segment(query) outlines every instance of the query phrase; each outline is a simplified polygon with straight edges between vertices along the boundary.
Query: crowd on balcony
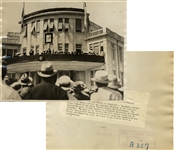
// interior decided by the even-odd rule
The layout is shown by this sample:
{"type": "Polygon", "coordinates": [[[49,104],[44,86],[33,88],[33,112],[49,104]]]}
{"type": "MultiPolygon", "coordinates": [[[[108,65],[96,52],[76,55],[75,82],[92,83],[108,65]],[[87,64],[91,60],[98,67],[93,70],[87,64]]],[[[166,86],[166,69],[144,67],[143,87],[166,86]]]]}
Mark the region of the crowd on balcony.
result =
{"type": "Polygon", "coordinates": [[[91,80],[95,82],[96,86],[95,88],[89,89],[87,88],[86,84],[82,81],[72,81],[69,76],[62,76],[58,78],[57,77],[57,70],[54,70],[52,64],[49,62],[43,62],[41,66],[41,69],[37,72],[38,74],[41,78],[41,83],[38,84],[34,86],[33,83],[33,78],[29,77],[27,73],[25,73],[19,78],[21,79],[9,79],[7,75],[7,67],[5,63],[2,64],[2,76],[3,84],[2,91],[3,91],[2,95],[2,99],[5,100],[12,100],[10,99],[19,100],[19,99],[26,100],[88,100],[92,101],[109,100],[123,100],[123,88],[119,79],[114,75],[108,75],[106,71],[102,70],[100,70],[96,71],[95,76],[91,80]]]}
{"type": "MultiPolygon", "coordinates": [[[[80,50],[78,52],[78,50],[74,52],[58,51],[59,50],[53,51],[55,50],[47,49],[49,50],[44,50],[41,54],[41,55],[48,54],[56,55],[58,54],[63,55],[61,54],[72,55],[93,55],[100,56],[104,56],[104,51],[101,51],[100,54],[90,50],[86,52],[84,52],[80,50]]],[[[27,56],[39,55],[39,53],[35,53],[33,49],[32,48],[29,52],[29,54],[28,54],[25,52],[22,53],[18,52],[16,53],[14,57],[18,57],[27,56]]]]}

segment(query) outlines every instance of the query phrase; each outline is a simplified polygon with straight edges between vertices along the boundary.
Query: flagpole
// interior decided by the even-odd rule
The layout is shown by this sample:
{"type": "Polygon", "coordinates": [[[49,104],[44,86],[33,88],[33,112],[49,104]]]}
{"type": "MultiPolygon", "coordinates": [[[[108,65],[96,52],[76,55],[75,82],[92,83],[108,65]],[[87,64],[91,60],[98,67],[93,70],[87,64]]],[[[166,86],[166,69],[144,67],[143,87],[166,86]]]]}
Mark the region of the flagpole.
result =
{"type": "Polygon", "coordinates": [[[20,37],[21,47],[20,52],[22,52],[22,47],[23,39],[24,25],[24,12],[25,6],[25,2],[23,2],[22,8],[21,21],[21,33],[20,31],[21,35],[20,37]]]}

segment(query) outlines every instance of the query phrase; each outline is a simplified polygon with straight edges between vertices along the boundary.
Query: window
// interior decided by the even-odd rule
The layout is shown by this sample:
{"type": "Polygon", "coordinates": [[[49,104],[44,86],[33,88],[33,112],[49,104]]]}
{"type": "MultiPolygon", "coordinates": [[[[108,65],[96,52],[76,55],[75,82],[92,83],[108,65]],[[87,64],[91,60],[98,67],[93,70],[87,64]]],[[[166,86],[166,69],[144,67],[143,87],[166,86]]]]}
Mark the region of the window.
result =
{"type": "Polygon", "coordinates": [[[58,50],[59,52],[62,51],[62,43],[58,43],[58,50]]]}
{"type": "Polygon", "coordinates": [[[3,49],[2,55],[4,55],[2,56],[6,55],[6,49],[3,49]]]}
{"type": "Polygon", "coordinates": [[[119,53],[120,61],[123,62],[123,49],[120,45],[119,47],[119,53]]]}
{"type": "Polygon", "coordinates": [[[111,51],[112,53],[111,52],[112,55],[113,60],[115,58],[115,54],[114,43],[111,43],[111,51]]]}
{"type": "Polygon", "coordinates": [[[100,42],[100,52],[103,52],[104,50],[103,46],[103,42],[100,42]]]}
{"type": "Polygon", "coordinates": [[[12,56],[13,54],[13,49],[7,49],[7,56],[12,56]]]}
{"type": "Polygon", "coordinates": [[[43,28],[44,32],[48,32],[48,20],[46,20],[48,19],[44,20],[44,27],[43,28]]]}
{"type": "Polygon", "coordinates": [[[65,43],[65,53],[68,53],[69,49],[69,44],[67,43],[65,43]]]}
{"type": "Polygon", "coordinates": [[[95,43],[94,44],[94,50],[95,54],[99,54],[99,42],[95,43]]]}
{"type": "Polygon", "coordinates": [[[103,56],[104,56],[104,51],[103,42],[100,42],[100,55],[103,56]]]}
{"type": "Polygon", "coordinates": [[[89,44],[89,47],[90,51],[93,51],[93,44],[89,44]]]}
{"type": "Polygon", "coordinates": [[[76,52],[77,54],[81,54],[82,51],[81,47],[82,49],[82,45],[80,44],[76,44],[76,52]]]}
{"type": "Polygon", "coordinates": [[[65,18],[65,32],[69,31],[69,18],[65,18]]]}
{"type": "Polygon", "coordinates": [[[49,28],[50,32],[53,32],[54,30],[54,19],[50,19],[49,28]]]}
{"type": "Polygon", "coordinates": [[[65,23],[69,23],[69,18],[65,18],[65,23]]]}
{"type": "Polygon", "coordinates": [[[36,32],[39,33],[40,31],[40,21],[38,20],[36,24],[36,32]]]}
{"type": "Polygon", "coordinates": [[[81,19],[76,19],[76,32],[81,32],[82,28],[82,23],[81,19]]]}
{"type": "Polygon", "coordinates": [[[62,31],[63,29],[63,19],[62,18],[58,18],[58,31],[62,31]]]}

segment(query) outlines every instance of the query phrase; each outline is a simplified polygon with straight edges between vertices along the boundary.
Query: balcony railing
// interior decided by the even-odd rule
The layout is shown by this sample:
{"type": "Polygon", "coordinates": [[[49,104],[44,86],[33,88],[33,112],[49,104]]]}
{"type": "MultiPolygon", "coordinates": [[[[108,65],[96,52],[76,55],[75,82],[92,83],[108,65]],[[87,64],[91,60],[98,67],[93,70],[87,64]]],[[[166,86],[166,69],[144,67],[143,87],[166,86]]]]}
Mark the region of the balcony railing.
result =
{"type": "Polygon", "coordinates": [[[20,39],[16,38],[3,38],[2,40],[2,44],[7,44],[5,43],[12,44],[20,44],[20,39]]]}
{"type": "Polygon", "coordinates": [[[25,55],[27,56],[15,57],[7,60],[8,65],[9,64],[20,63],[25,63],[33,61],[38,61],[40,60],[40,56],[42,56],[44,61],[76,61],[91,62],[95,62],[104,63],[104,56],[95,55],[81,54],[48,54],[36,55],[38,54],[29,56],[25,55]]]}
{"type": "Polygon", "coordinates": [[[100,30],[92,31],[90,34],[90,36],[95,36],[103,34],[103,29],[98,29],[100,30]]]}
{"type": "Polygon", "coordinates": [[[20,36],[20,33],[18,32],[9,32],[8,31],[7,36],[20,36]]]}
{"type": "Polygon", "coordinates": [[[105,34],[105,33],[123,42],[124,42],[124,38],[116,33],[107,28],[104,28],[90,32],[90,37],[92,37],[100,35],[105,34]]]}

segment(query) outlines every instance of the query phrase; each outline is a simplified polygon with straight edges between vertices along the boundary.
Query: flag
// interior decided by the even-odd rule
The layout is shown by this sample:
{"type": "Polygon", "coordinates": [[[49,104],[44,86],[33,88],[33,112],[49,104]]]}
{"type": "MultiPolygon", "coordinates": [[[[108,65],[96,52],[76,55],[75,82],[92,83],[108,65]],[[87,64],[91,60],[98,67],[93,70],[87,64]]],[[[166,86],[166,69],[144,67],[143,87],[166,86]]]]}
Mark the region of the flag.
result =
{"type": "Polygon", "coordinates": [[[85,1],[83,6],[84,12],[84,27],[87,28],[87,10],[86,3],[85,1]]]}
{"type": "Polygon", "coordinates": [[[87,13],[87,8],[86,3],[85,1],[83,5],[84,13],[84,31],[88,31],[87,32],[89,31],[90,22],[89,17],[87,13]]]}
{"type": "Polygon", "coordinates": [[[23,32],[24,28],[24,3],[23,1],[23,6],[21,16],[21,34],[23,32]]]}

